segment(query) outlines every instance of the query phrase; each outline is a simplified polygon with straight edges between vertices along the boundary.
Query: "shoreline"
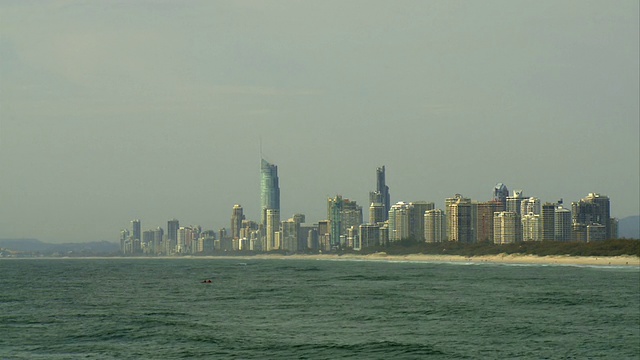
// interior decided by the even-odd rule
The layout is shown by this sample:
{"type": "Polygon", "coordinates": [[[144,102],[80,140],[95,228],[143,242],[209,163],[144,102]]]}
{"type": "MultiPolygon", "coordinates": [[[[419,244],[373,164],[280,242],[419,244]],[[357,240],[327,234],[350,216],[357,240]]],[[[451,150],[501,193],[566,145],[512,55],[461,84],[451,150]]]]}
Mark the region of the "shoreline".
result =
{"type": "Polygon", "coordinates": [[[481,264],[515,264],[548,265],[600,266],[615,266],[640,267],[640,257],[627,255],[607,257],[558,255],[541,256],[516,254],[508,254],[486,255],[469,257],[458,255],[435,255],[423,254],[389,255],[383,252],[364,255],[356,254],[294,254],[290,255],[274,254],[239,255],[182,256],[134,257],[72,257],[0,258],[0,260],[22,260],[27,259],[32,260],[43,259],[72,260],[91,259],[108,260],[137,259],[141,260],[160,259],[170,260],[191,259],[214,260],[219,259],[252,260],[323,260],[401,262],[450,263],[481,264]]]}
{"type": "Polygon", "coordinates": [[[385,253],[375,253],[367,255],[349,254],[344,255],[330,254],[308,255],[257,255],[246,258],[272,259],[347,260],[370,261],[405,262],[450,263],[456,263],[479,264],[485,263],[500,264],[526,264],[549,265],[576,265],[599,266],[619,266],[640,267],[640,257],[624,255],[625,256],[601,257],[579,256],[560,255],[544,256],[513,254],[504,254],[467,257],[459,255],[429,255],[423,254],[389,255],[385,253]]]}

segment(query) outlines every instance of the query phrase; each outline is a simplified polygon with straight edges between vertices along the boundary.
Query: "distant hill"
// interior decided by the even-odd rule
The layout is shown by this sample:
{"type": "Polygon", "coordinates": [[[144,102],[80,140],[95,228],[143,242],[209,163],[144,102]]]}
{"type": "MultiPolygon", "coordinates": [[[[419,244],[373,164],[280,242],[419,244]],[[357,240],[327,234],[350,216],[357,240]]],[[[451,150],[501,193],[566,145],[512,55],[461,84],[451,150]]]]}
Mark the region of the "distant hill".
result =
{"type": "Polygon", "coordinates": [[[80,253],[103,254],[107,254],[117,252],[119,251],[119,244],[105,241],[82,243],[67,243],[59,244],[45,243],[36,239],[0,239],[0,248],[4,248],[12,251],[23,252],[35,252],[43,254],[61,253],[62,254],[71,252],[80,253]]]}
{"type": "Polygon", "coordinates": [[[35,249],[43,246],[44,243],[36,239],[0,239],[0,248],[5,248],[14,251],[34,251],[31,249],[35,249]]]}
{"type": "Polygon", "coordinates": [[[631,216],[623,218],[624,219],[619,219],[619,229],[618,234],[620,238],[640,239],[640,214],[635,216],[631,216]]]}

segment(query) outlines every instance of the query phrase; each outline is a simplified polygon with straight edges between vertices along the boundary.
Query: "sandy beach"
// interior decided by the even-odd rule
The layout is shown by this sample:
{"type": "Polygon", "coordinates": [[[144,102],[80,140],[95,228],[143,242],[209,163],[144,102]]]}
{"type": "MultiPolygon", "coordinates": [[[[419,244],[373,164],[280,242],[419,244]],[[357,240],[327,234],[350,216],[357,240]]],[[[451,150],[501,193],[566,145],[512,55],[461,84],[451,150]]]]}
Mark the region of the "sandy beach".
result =
{"type": "Polygon", "coordinates": [[[459,263],[484,263],[562,265],[593,266],[619,266],[640,267],[640,257],[630,256],[596,257],[559,255],[553,256],[541,256],[514,254],[504,254],[468,257],[456,255],[427,255],[423,254],[391,255],[381,252],[367,255],[353,254],[299,254],[285,255],[279,254],[233,255],[194,256],[188,255],[182,256],[132,257],[48,257],[26,258],[0,258],[0,260],[36,259],[57,259],[61,260],[86,259],[139,259],[143,260],[156,259],[178,260],[183,259],[226,259],[249,260],[255,259],[274,260],[315,260],[372,261],[405,262],[459,263]]]}
{"type": "Polygon", "coordinates": [[[559,256],[510,255],[502,254],[485,256],[467,257],[455,255],[429,255],[421,254],[399,255],[388,255],[385,253],[374,253],[376,254],[362,255],[353,254],[341,255],[332,254],[312,255],[257,255],[249,258],[272,259],[304,259],[327,260],[356,260],[387,261],[436,262],[434,263],[451,262],[476,263],[497,263],[520,264],[547,264],[570,265],[613,266],[631,266],[640,267],[640,257],[632,256],[599,257],[559,256]]]}

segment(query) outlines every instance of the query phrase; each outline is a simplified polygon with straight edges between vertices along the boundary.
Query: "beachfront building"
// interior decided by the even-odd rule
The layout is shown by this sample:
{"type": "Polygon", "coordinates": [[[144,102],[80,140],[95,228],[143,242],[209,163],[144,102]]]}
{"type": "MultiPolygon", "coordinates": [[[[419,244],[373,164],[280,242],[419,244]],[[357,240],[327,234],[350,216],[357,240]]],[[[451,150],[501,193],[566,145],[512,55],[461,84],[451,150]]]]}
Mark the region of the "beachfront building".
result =
{"type": "Polygon", "coordinates": [[[519,216],[515,212],[507,211],[494,213],[494,244],[506,244],[513,243],[517,242],[518,236],[518,230],[520,227],[518,226],[519,220],[519,216]]]}
{"type": "Polygon", "coordinates": [[[442,242],[446,240],[446,231],[445,214],[443,210],[439,209],[433,209],[425,212],[424,217],[424,232],[425,242],[429,243],[433,243],[442,242]]]}
{"type": "Polygon", "coordinates": [[[522,226],[523,236],[522,234],[523,241],[542,241],[541,232],[541,215],[530,212],[527,214],[522,216],[522,226]]]}

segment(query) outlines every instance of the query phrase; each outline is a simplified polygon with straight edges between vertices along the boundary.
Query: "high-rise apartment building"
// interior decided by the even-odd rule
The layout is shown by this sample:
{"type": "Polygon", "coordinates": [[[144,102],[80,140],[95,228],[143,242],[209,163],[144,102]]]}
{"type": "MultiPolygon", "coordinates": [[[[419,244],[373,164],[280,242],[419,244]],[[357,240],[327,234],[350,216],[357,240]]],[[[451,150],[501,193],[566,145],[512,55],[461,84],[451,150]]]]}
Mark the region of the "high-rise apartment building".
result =
{"type": "Polygon", "coordinates": [[[327,217],[329,220],[330,232],[329,230],[330,238],[330,244],[331,248],[338,247],[340,244],[340,237],[342,234],[341,230],[342,228],[342,213],[344,202],[342,196],[338,195],[334,198],[329,198],[327,201],[327,217]]]}
{"type": "Polygon", "coordinates": [[[619,237],[619,220],[616,218],[611,218],[609,223],[610,225],[610,232],[609,239],[618,239],[619,237]]]}
{"type": "Polygon", "coordinates": [[[276,250],[280,248],[280,244],[276,240],[276,233],[279,232],[280,222],[280,211],[277,209],[266,209],[266,227],[265,246],[263,246],[264,251],[269,251],[276,250]]]}
{"type": "Polygon", "coordinates": [[[494,215],[494,244],[506,244],[513,243],[517,242],[519,237],[517,233],[519,228],[518,224],[520,221],[519,216],[515,212],[508,211],[496,212],[494,215]]]}
{"type": "Polygon", "coordinates": [[[425,242],[424,218],[426,211],[432,210],[436,207],[433,202],[419,201],[409,202],[409,227],[410,237],[414,240],[418,242],[425,242]]]}
{"type": "Polygon", "coordinates": [[[130,237],[130,231],[127,229],[122,229],[120,232],[120,249],[123,254],[127,254],[130,253],[131,242],[130,237]]]}
{"type": "Polygon", "coordinates": [[[324,251],[331,251],[331,239],[330,241],[331,233],[331,227],[330,220],[324,220],[318,222],[318,231],[317,229],[318,237],[318,246],[319,250],[324,251]]]}
{"type": "Polygon", "coordinates": [[[470,199],[462,197],[459,193],[453,198],[448,198],[444,201],[447,206],[446,212],[447,230],[448,241],[452,241],[466,243],[470,243],[475,242],[474,231],[473,207],[470,199]]]}
{"type": "Polygon", "coordinates": [[[555,226],[555,241],[568,242],[572,240],[572,220],[571,211],[561,206],[557,206],[555,210],[555,220],[554,218],[555,226]]]}
{"type": "Polygon", "coordinates": [[[142,250],[141,243],[142,245],[142,239],[141,224],[140,220],[136,219],[131,221],[132,230],[131,233],[132,240],[131,238],[132,253],[140,253],[142,250]]]}
{"type": "Polygon", "coordinates": [[[330,222],[330,239],[331,247],[335,247],[345,245],[348,229],[352,227],[358,228],[359,225],[362,224],[362,207],[358,205],[355,201],[350,200],[338,195],[334,198],[329,198],[327,201],[327,216],[330,222]]]}
{"type": "Polygon", "coordinates": [[[547,202],[542,205],[541,210],[541,240],[546,241],[551,241],[555,240],[555,209],[556,205],[552,203],[547,202]]]}
{"type": "Polygon", "coordinates": [[[523,214],[522,211],[522,207],[523,202],[528,201],[528,197],[526,199],[522,190],[514,190],[511,196],[507,197],[506,211],[515,213],[517,215],[518,219],[517,225],[518,229],[516,233],[517,238],[516,241],[522,241],[522,233],[523,235],[521,219],[523,214]]]}
{"type": "Polygon", "coordinates": [[[587,242],[587,225],[583,223],[572,223],[571,226],[571,240],[569,241],[575,242],[579,242],[583,243],[587,242]]]}
{"type": "Polygon", "coordinates": [[[318,232],[318,225],[314,225],[310,226],[301,226],[301,231],[306,234],[306,240],[304,243],[304,250],[310,250],[315,251],[319,249],[318,232]]]}
{"type": "Polygon", "coordinates": [[[231,234],[232,238],[236,239],[240,239],[240,231],[242,228],[242,223],[244,219],[243,210],[241,205],[237,204],[233,206],[231,220],[231,234]]]}
{"type": "Polygon", "coordinates": [[[355,250],[361,250],[361,244],[359,234],[359,225],[358,227],[354,226],[352,226],[347,229],[346,244],[346,246],[355,250]]]}
{"type": "Polygon", "coordinates": [[[508,196],[506,200],[506,211],[513,212],[519,215],[521,215],[522,203],[525,198],[522,190],[514,190],[512,196],[508,196]]]}
{"type": "Polygon", "coordinates": [[[493,242],[494,236],[494,228],[493,223],[494,217],[494,213],[502,211],[504,204],[499,201],[491,200],[493,201],[481,202],[477,203],[476,239],[479,242],[493,242]]]}
{"type": "Polygon", "coordinates": [[[539,215],[541,212],[541,208],[540,199],[535,197],[530,197],[522,200],[521,205],[520,215],[523,216],[527,214],[531,213],[539,215]]]}
{"type": "Polygon", "coordinates": [[[498,183],[494,188],[493,191],[493,195],[492,200],[497,203],[497,210],[495,211],[504,211],[506,208],[506,200],[509,195],[509,192],[506,186],[502,183],[498,183]]]}
{"type": "Polygon", "coordinates": [[[354,227],[357,229],[359,225],[363,223],[362,207],[357,204],[356,201],[345,199],[344,201],[342,213],[342,218],[341,235],[347,235],[348,228],[354,227]]]}
{"type": "Polygon", "coordinates": [[[194,239],[196,239],[194,229],[191,227],[179,227],[177,234],[177,243],[175,251],[178,253],[192,253],[194,239]]]}
{"type": "Polygon", "coordinates": [[[281,249],[290,252],[295,252],[299,251],[299,244],[300,222],[293,218],[289,219],[281,223],[282,235],[282,245],[281,249]]]}
{"type": "Polygon", "coordinates": [[[131,221],[132,231],[131,230],[131,235],[132,239],[140,241],[142,239],[141,234],[141,224],[140,220],[136,219],[131,221]]]}
{"type": "Polygon", "coordinates": [[[359,227],[360,240],[361,244],[361,248],[365,248],[380,245],[380,230],[378,224],[361,224],[359,227]]]}
{"type": "Polygon", "coordinates": [[[146,230],[142,232],[142,239],[141,243],[143,252],[146,254],[153,254],[153,250],[154,230],[146,230]]]}
{"type": "Polygon", "coordinates": [[[384,207],[384,214],[386,218],[391,206],[389,188],[386,184],[385,166],[376,168],[376,191],[370,192],[369,199],[369,203],[381,203],[384,207]]]}
{"type": "Polygon", "coordinates": [[[162,253],[162,244],[164,235],[164,231],[161,227],[157,227],[154,231],[153,240],[153,254],[157,254],[162,253]]]}
{"type": "Polygon", "coordinates": [[[443,210],[439,209],[433,209],[425,212],[424,216],[425,242],[430,243],[442,242],[446,240],[446,229],[445,214],[443,210]]]}
{"type": "Polygon", "coordinates": [[[384,222],[387,218],[388,215],[384,205],[381,203],[371,203],[369,210],[369,223],[372,224],[376,224],[384,222]]]}
{"type": "Polygon", "coordinates": [[[267,217],[267,210],[270,209],[280,210],[280,193],[278,173],[277,170],[277,166],[270,163],[263,159],[261,161],[261,215],[262,219],[261,223],[266,227],[267,217]]]}
{"type": "Polygon", "coordinates": [[[612,238],[610,211],[610,200],[607,196],[596,193],[590,193],[588,196],[577,202],[572,202],[572,214],[573,222],[587,225],[596,224],[603,225],[605,228],[605,238],[612,238]]]}
{"type": "Polygon", "coordinates": [[[541,215],[530,212],[521,217],[523,234],[522,237],[523,241],[542,241],[542,228],[541,215]]]}
{"type": "Polygon", "coordinates": [[[606,226],[596,223],[591,224],[587,225],[586,230],[587,228],[586,235],[587,233],[586,240],[588,242],[602,241],[607,240],[606,230],[606,226]]]}
{"type": "Polygon", "coordinates": [[[389,241],[392,242],[410,238],[410,211],[409,204],[403,202],[399,202],[394,204],[389,211],[388,219],[388,225],[389,241]]]}
{"type": "Polygon", "coordinates": [[[455,203],[459,200],[461,199],[465,202],[468,201],[472,201],[468,198],[464,198],[461,194],[455,194],[455,196],[450,198],[446,198],[445,201],[445,219],[446,237],[447,241],[449,241],[451,237],[450,233],[451,229],[450,230],[451,222],[451,211],[449,208],[455,203]]]}
{"type": "Polygon", "coordinates": [[[165,249],[165,253],[168,254],[174,249],[177,244],[177,240],[179,225],[179,221],[176,219],[172,219],[167,221],[167,236],[165,249]]]}

